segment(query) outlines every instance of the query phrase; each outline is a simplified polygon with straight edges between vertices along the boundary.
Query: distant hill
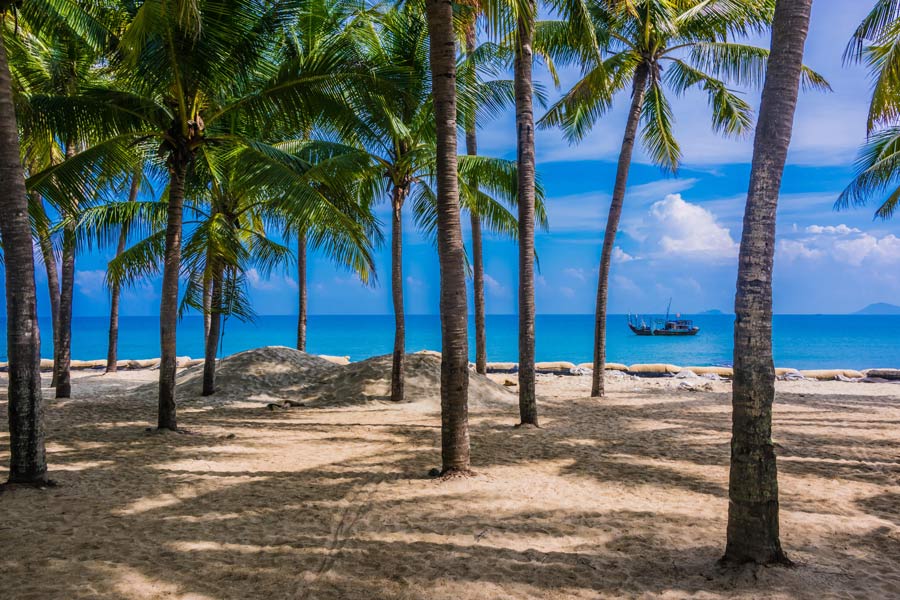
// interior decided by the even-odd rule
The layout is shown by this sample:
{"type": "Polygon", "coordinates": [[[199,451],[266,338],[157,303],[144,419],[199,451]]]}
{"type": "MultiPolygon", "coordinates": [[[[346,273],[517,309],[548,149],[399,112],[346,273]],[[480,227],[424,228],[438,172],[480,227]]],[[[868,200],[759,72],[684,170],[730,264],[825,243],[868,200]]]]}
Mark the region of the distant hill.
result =
{"type": "Polygon", "coordinates": [[[858,311],[852,314],[863,315],[900,315],[900,306],[887,303],[873,303],[858,311]]]}
{"type": "Polygon", "coordinates": [[[709,309],[711,310],[707,310],[700,313],[698,314],[705,315],[721,315],[725,314],[721,310],[717,309],[709,309]]]}

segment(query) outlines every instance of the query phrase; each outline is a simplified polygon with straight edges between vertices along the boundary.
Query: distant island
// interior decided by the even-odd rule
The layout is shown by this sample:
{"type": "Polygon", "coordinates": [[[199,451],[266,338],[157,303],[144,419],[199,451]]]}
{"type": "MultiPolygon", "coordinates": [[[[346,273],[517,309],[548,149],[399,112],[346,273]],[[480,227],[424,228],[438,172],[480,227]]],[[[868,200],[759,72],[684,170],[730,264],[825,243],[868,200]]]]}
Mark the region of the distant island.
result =
{"type": "Polygon", "coordinates": [[[722,315],[725,313],[724,312],[718,309],[709,309],[698,314],[705,315],[722,315]]]}
{"type": "Polygon", "coordinates": [[[861,315],[900,315],[900,306],[881,302],[883,303],[873,303],[858,311],[852,314],[861,315]]]}

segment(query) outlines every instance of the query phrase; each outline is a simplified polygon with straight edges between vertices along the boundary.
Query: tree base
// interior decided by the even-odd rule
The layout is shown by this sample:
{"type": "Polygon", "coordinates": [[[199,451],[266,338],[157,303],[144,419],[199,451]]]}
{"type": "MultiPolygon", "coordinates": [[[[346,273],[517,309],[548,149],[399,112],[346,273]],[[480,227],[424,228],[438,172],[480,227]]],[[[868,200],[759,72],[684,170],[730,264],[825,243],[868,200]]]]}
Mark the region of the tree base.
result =
{"type": "Polygon", "coordinates": [[[451,468],[441,471],[435,468],[429,471],[429,476],[437,479],[440,481],[447,481],[452,479],[467,478],[476,476],[475,472],[469,469],[451,468]]]}
{"type": "Polygon", "coordinates": [[[538,424],[521,422],[515,425],[514,424],[514,429],[542,429],[538,424]]]}
{"type": "Polygon", "coordinates": [[[177,427],[173,428],[165,427],[148,427],[144,429],[146,433],[161,434],[166,434],[173,433],[171,434],[190,435],[194,433],[189,430],[177,427]]]}
{"type": "Polygon", "coordinates": [[[778,566],[788,568],[793,568],[797,565],[793,563],[782,550],[771,553],[765,556],[753,556],[748,553],[726,553],[717,563],[718,566],[729,569],[739,568],[746,565],[767,566],[778,566]]]}
{"type": "Polygon", "coordinates": [[[29,481],[10,481],[0,484],[0,494],[13,491],[17,489],[43,489],[56,487],[60,484],[53,480],[44,478],[46,479],[42,479],[29,481]]]}

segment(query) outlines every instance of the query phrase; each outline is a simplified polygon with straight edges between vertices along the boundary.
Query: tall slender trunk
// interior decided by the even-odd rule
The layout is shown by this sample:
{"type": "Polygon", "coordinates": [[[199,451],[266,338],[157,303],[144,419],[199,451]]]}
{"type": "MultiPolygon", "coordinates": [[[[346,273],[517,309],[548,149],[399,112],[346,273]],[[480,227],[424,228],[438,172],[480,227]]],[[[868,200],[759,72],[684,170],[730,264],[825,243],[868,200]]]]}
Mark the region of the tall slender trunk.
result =
{"type": "Polygon", "coordinates": [[[792,130],[800,83],[804,46],[808,31],[812,0],[777,0],[775,10],[770,54],[755,137],[753,159],[740,248],[735,301],[733,410],[727,537],[724,563],[789,563],[781,547],[779,532],[779,508],[776,458],[771,436],[772,406],[775,394],[775,376],[772,352],[772,275],[774,259],[777,203],[792,130]]]}
{"type": "Polygon", "coordinates": [[[160,309],[161,359],[160,365],[159,392],[158,429],[177,430],[175,391],[176,361],[176,337],[182,233],[182,219],[185,181],[189,160],[186,151],[174,152],[170,165],[170,179],[166,239],[160,309]]]}
{"type": "MultiPolygon", "coordinates": [[[[481,222],[480,215],[474,210],[470,210],[470,218],[472,237],[473,285],[475,318],[476,372],[486,374],[486,334],[484,284],[484,269],[482,239],[481,222]]],[[[468,155],[477,155],[477,125],[474,113],[466,124],[466,150],[468,155]]],[[[470,56],[475,52],[476,44],[475,16],[466,26],[466,53],[470,56]]]]}
{"type": "MultiPolygon", "coordinates": [[[[518,367],[520,419],[522,424],[538,425],[537,406],[535,392],[535,319],[534,286],[535,159],[532,73],[534,17],[520,17],[517,26],[514,71],[517,135],[519,264],[519,363],[518,367]]],[[[535,1],[529,0],[533,10],[535,1]]]]}
{"type": "Polygon", "coordinates": [[[9,483],[41,484],[47,482],[47,469],[45,448],[40,368],[40,336],[37,318],[35,272],[31,230],[23,170],[20,160],[17,125],[11,90],[11,79],[3,36],[0,36],[0,195],[0,233],[4,246],[6,282],[9,444],[10,458],[9,483]]]}
{"type": "Polygon", "coordinates": [[[613,195],[607,220],[599,270],[595,318],[594,354],[591,397],[599,397],[604,395],[604,377],[606,358],[606,323],[609,274],[612,254],[623,205],[636,137],[649,75],[648,67],[642,64],[636,69],[633,80],[632,97],[619,157],[613,195]]]}
{"type": "MultiPolygon", "coordinates": [[[[117,355],[120,296],[121,289],[119,284],[113,284],[111,291],[110,314],[106,373],[115,373],[117,369],[117,355]]],[[[116,253],[117,258],[124,252],[126,247],[129,227],[127,223],[122,225],[120,232],[116,253]]],[[[129,195],[129,203],[135,203],[140,186],[139,174],[135,174],[132,179],[129,195]]]]}
{"type": "Polygon", "coordinates": [[[298,231],[297,273],[298,297],[297,349],[304,352],[306,351],[307,326],[307,240],[305,231],[298,231]]]}
{"type": "MultiPolygon", "coordinates": [[[[48,232],[43,231],[39,240],[39,245],[47,277],[49,299],[50,299],[53,348],[54,355],[55,357],[55,350],[58,346],[59,317],[60,289],[58,266],[55,253],[53,248],[53,244],[48,232]]],[[[51,387],[56,387],[56,371],[54,367],[52,372],[51,387]]]]}
{"type": "Polygon", "coordinates": [[[402,253],[402,208],[407,192],[406,187],[394,186],[392,193],[392,234],[391,241],[392,293],[393,307],[395,319],[395,333],[392,362],[391,389],[391,400],[395,402],[402,402],[404,398],[405,335],[405,321],[403,291],[402,253]]]}
{"type": "Polygon", "coordinates": [[[438,247],[440,266],[441,294],[440,304],[442,343],[441,378],[442,445],[442,473],[447,474],[468,472],[470,463],[468,423],[468,352],[466,278],[459,206],[456,129],[456,50],[452,19],[453,12],[450,0],[427,0],[426,7],[431,40],[430,51],[437,139],[437,187],[438,247]]]}
{"type": "MultiPolygon", "coordinates": [[[[63,238],[58,325],[59,329],[55,340],[58,344],[54,351],[54,368],[56,383],[56,398],[71,398],[71,381],[70,377],[71,355],[71,341],[76,251],[75,225],[74,221],[75,215],[69,214],[63,230],[63,238]]],[[[73,157],[76,153],[75,144],[67,141],[65,151],[66,159],[73,157]]]]}
{"type": "Polygon", "coordinates": [[[210,325],[208,334],[205,341],[205,353],[202,390],[202,395],[207,396],[215,393],[215,377],[216,359],[220,337],[222,305],[222,292],[224,269],[217,263],[212,265],[210,315],[210,325]]]}
{"type": "MultiPolygon", "coordinates": [[[[204,327],[204,348],[210,333],[212,314],[212,283],[210,278],[204,275],[202,293],[202,300],[204,327]]],[[[207,251],[207,263],[211,262],[211,254],[207,251]]]]}

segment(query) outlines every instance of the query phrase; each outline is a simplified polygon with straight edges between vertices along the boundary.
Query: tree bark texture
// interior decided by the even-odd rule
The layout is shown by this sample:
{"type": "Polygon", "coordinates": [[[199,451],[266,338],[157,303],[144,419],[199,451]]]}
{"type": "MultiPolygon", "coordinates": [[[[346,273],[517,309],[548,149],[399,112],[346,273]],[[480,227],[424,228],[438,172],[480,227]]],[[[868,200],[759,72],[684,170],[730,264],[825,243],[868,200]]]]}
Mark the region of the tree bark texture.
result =
{"type": "Polygon", "coordinates": [[[402,246],[402,207],[407,194],[406,188],[395,186],[392,192],[391,272],[392,278],[392,297],[395,322],[395,331],[392,363],[391,386],[391,400],[395,402],[402,402],[404,398],[405,340],[405,320],[403,290],[402,246]]]}
{"type": "Polygon", "coordinates": [[[753,159],[740,248],[735,301],[733,408],[727,539],[724,562],[734,564],[748,563],[768,564],[789,562],[782,549],[779,532],[779,508],[776,457],[771,435],[775,376],[772,352],[772,276],[774,260],[777,204],[791,136],[800,83],[804,46],[808,31],[812,0],[777,0],[773,24],[771,49],[755,135],[753,159]]]}

